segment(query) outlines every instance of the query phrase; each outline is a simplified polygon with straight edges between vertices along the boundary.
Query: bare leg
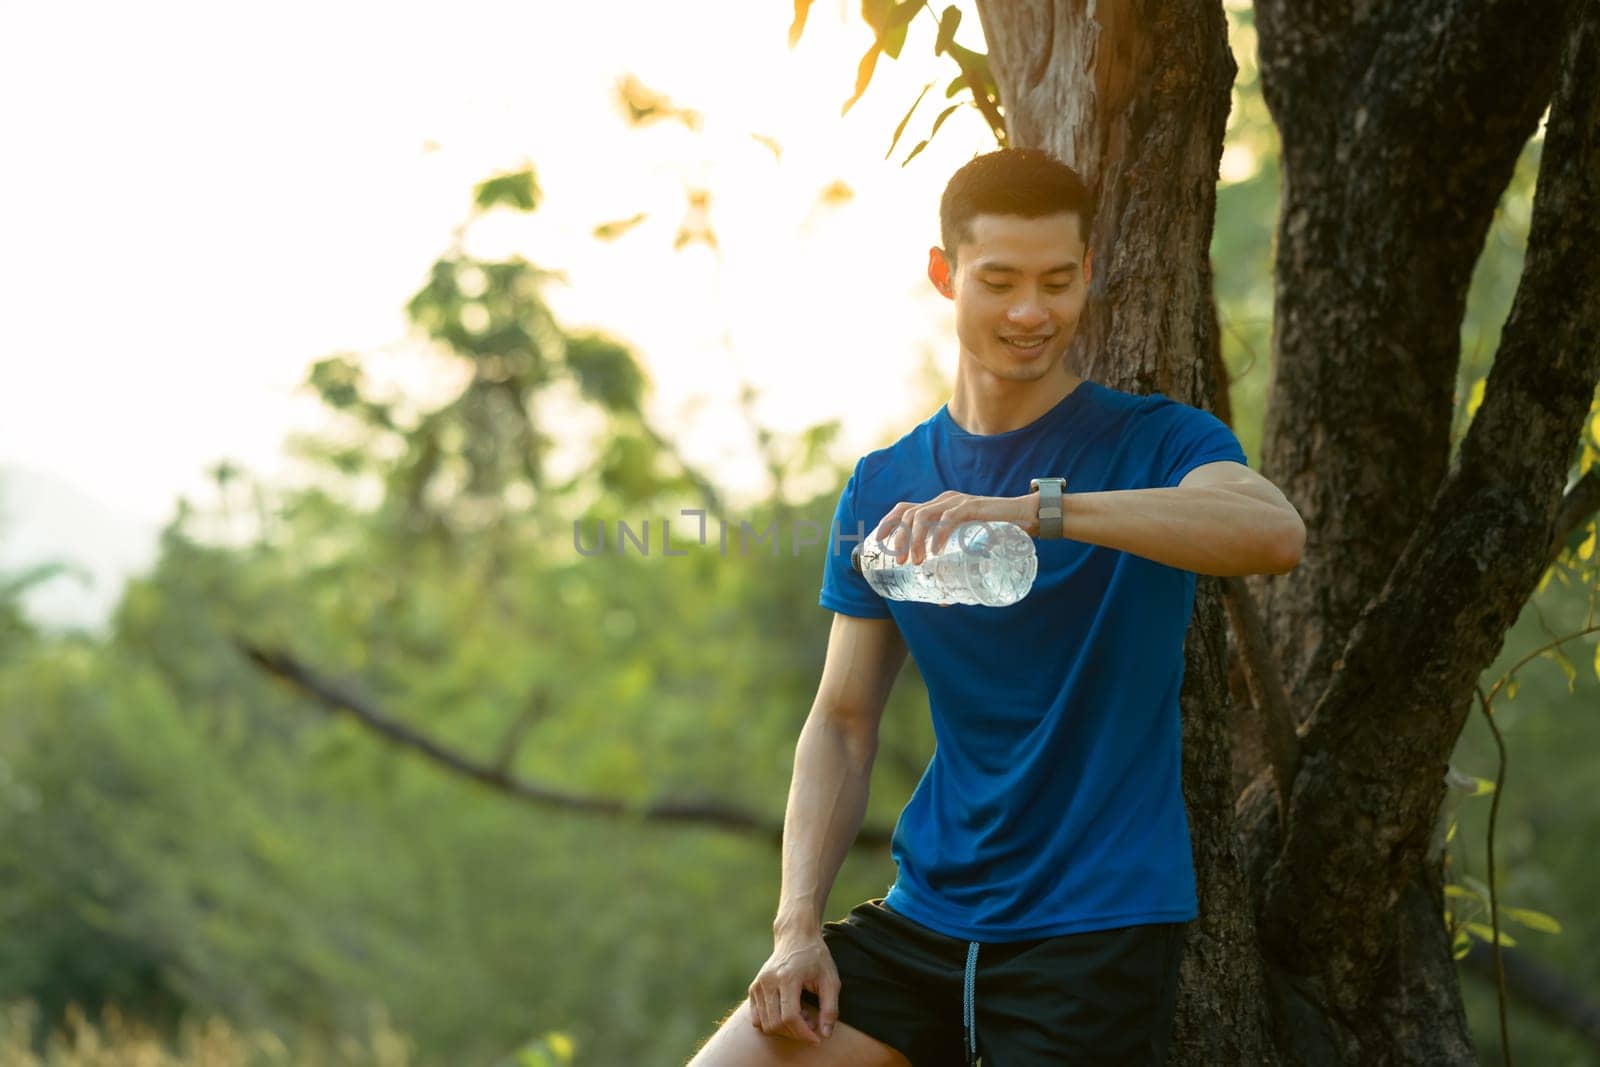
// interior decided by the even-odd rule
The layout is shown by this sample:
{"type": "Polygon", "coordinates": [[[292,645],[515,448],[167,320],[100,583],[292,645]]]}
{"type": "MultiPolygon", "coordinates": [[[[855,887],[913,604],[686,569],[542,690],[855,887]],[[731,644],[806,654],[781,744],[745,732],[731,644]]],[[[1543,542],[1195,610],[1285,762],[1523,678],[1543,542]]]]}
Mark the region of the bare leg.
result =
{"type": "Polygon", "coordinates": [[[749,1002],[747,998],[729,1016],[690,1062],[689,1067],[912,1067],[906,1057],[894,1049],[842,1021],[835,1024],[832,1035],[816,1045],[790,1038],[766,1035],[753,1025],[749,1002]]]}

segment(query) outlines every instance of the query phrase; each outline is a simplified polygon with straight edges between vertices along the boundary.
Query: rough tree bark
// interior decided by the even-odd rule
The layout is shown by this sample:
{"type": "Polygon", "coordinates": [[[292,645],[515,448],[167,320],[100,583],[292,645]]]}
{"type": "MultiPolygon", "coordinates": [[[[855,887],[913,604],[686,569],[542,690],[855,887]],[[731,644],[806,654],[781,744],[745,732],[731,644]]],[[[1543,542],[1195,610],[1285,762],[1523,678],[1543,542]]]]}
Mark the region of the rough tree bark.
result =
{"type": "MultiPolygon", "coordinates": [[[[1203,909],[1184,967],[1175,1063],[1475,1063],[1442,919],[1439,857],[1429,852],[1447,762],[1482,674],[1548,562],[1550,540],[1573,501],[1562,493],[1600,370],[1600,268],[1585,250],[1600,246],[1600,18],[1597,0],[1428,0],[1407,6],[1303,0],[1257,0],[1263,83],[1283,144],[1272,381],[1263,468],[1301,509],[1310,533],[1305,561],[1292,575],[1257,582],[1274,658],[1302,734],[1284,811],[1263,777],[1235,804],[1229,778],[1228,687],[1217,583],[1201,581],[1185,686],[1185,775],[1203,909]],[[1466,288],[1500,194],[1547,104],[1551,107],[1525,272],[1480,409],[1453,462],[1449,441],[1466,288]]],[[[1083,373],[1105,383],[1213,405],[1217,340],[1208,261],[1218,163],[1234,68],[1216,0],[1081,5],[1065,0],[979,3],[1012,145],[1045,147],[1080,169],[1098,195],[1094,299],[1077,350],[1083,373]]]]}

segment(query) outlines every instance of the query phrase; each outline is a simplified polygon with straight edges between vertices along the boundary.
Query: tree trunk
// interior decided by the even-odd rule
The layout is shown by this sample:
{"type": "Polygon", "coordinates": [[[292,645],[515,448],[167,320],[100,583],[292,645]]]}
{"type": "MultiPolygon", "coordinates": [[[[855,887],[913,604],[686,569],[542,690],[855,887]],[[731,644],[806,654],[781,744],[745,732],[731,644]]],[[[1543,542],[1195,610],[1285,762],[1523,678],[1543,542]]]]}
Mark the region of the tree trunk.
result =
{"type": "MultiPolygon", "coordinates": [[[[1173,1063],[1475,1063],[1442,917],[1439,856],[1430,850],[1447,763],[1480,677],[1548,562],[1570,460],[1600,372],[1600,268],[1586,250],[1600,245],[1600,1],[1423,0],[1413,6],[1258,0],[1263,85],[1283,142],[1272,381],[1263,468],[1299,508],[1309,527],[1305,561],[1290,576],[1258,581],[1273,653],[1302,733],[1285,809],[1260,779],[1235,803],[1230,778],[1227,666],[1217,583],[1202,579],[1190,636],[1184,707],[1185,778],[1202,907],[1185,964],[1173,1063]],[[1466,288],[1498,200],[1546,104],[1551,107],[1525,272],[1479,412],[1452,462],[1450,436],[1466,288]]],[[[1047,148],[1080,170],[1099,199],[1091,235],[1098,270],[1076,352],[1081,372],[1104,383],[1212,406],[1217,337],[1207,257],[1221,144],[1233,71],[1220,4],[1195,0],[1083,6],[1059,0],[979,4],[1011,143],[1047,148]]]]}

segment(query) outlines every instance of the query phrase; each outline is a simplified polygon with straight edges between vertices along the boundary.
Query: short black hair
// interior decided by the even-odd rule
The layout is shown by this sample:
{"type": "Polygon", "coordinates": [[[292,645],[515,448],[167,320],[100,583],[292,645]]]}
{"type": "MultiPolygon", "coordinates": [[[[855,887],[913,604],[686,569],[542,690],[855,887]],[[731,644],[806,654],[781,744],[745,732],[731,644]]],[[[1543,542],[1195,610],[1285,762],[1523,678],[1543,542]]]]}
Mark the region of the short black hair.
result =
{"type": "Polygon", "coordinates": [[[940,205],[940,236],[946,256],[953,266],[958,245],[972,236],[972,219],[981,214],[1009,215],[1032,219],[1063,213],[1075,214],[1078,219],[1080,234],[1086,243],[1094,209],[1091,195],[1081,177],[1071,167],[1043,150],[1028,148],[1005,148],[975,157],[956,171],[946,186],[940,205]]]}

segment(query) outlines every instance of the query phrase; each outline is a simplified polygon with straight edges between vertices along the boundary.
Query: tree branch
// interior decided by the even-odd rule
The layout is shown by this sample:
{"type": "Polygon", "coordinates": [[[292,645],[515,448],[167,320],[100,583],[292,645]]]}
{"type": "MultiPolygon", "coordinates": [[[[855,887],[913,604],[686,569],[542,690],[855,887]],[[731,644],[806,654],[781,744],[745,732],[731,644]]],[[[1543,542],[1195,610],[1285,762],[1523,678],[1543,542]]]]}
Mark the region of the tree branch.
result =
{"type": "Polygon", "coordinates": [[[1261,596],[1294,708],[1308,712],[1323,694],[1361,613],[1378,595],[1450,472],[1454,389],[1461,366],[1461,325],[1475,265],[1517,163],[1551,101],[1574,0],[1425,0],[1386,6],[1369,0],[1264,0],[1256,5],[1263,92],[1283,135],[1280,167],[1284,177],[1275,262],[1273,360],[1260,469],[1299,507],[1308,527],[1305,559],[1261,596]],[[1373,448],[1379,442],[1400,461],[1374,471],[1373,448]]]}
{"type": "MultiPolygon", "coordinates": [[[[328,711],[345,714],[388,743],[407,750],[452,773],[523,801],[563,810],[645,820],[695,824],[761,837],[775,845],[782,842],[782,823],[742,808],[710,799],[690,798],[667,799],[637,806],[618,798],[573,793],[545,786],[511,775],[506,769],[481,762],[453,750],[383,712],[358,693],[320,675],[286,652],[267,650],[237,635],[232,641],[254,666],[287,682],[328,711]]],[[[879,849],[888,845],[891,831],[866,825],[853,842],[856,848],[879,849]]]]}
{"type": "Polygon", "coordinates": [[[493,767],[498,774],[509,774],[528,730],[548,714],[550,702],[548,690],[542,685],[536,685],[530,693],[524,709],[503,735],[493,767]]]}
{"type": "Polygon", "coordinates": [[[1283,681],[1268,641],[1265,624],[1248,586],[1242,578],[1230,577],[1223,580],[1227,615],[1236,639],[1247,685],[1258,717],[1259,726],[1278,797],[1280,818],[1286,817],[1289,807],[1289,797],[1300,760],[1299,739],[1283,681]]]}
{"type": "Polygon", "coordinates": [[[1591,469],[1565,494],[1558,512],[1547,562],[1552,564],[1563,548],[1568,537],[1591,517],[1600,507],[1600,469],[1591,469]]]}

